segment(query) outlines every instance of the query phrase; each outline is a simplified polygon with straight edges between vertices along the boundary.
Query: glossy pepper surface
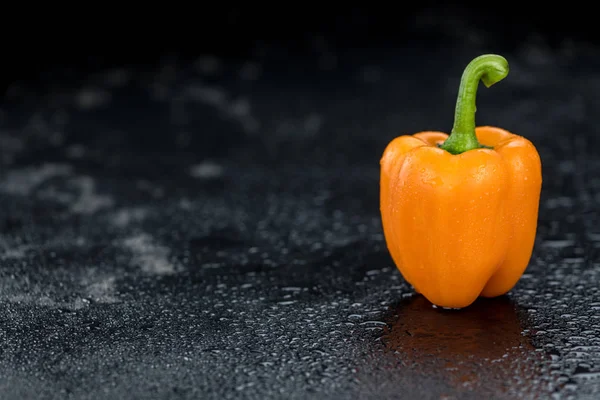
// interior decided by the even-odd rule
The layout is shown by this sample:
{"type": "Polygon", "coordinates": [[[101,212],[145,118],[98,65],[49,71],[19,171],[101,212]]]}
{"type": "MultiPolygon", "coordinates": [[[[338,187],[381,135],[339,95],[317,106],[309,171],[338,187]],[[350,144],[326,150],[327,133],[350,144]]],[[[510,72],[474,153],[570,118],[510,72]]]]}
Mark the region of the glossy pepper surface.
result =
{"type": "Polygon", "coordinates": [[[492,297],[503,295],[512,289],[521,277],[531,258],[536,234],[539,202],[542,182],[541,161],[535,147],[529,140],[500,128],[487,126],[475,127],[475,99],[480,79],[488,88],[508,75],[508,63],[503,57],[491,54],[477,57],[466,67],[461,80],[456,108],[454,125],[450,135],[442,132],[428,131],[396,137],[386,148],[381,159],[380,192],[380,208],[386,244],[393,260],[405,280],[434,305],[450,308],[469,307],[479,296],[492,297]]]}

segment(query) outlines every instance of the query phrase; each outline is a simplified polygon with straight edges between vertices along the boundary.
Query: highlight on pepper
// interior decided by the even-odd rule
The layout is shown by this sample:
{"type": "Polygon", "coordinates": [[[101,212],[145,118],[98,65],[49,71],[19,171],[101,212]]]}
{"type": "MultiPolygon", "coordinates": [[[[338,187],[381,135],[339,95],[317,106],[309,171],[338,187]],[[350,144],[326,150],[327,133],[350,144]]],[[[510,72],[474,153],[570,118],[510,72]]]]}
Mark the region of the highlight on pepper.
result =
{"type": "Polygon", "coordinates": [[[488,88],[506,77],[509,71],[508,61],[500,55],[486,54],[473,59],[464,70],[460,83],[456,105],[454,124],[450,133],[427,131],[396,137],[386,146],[380,162],[380,209],[386,245],[395,264],[406,281],[435,306],[450,308],[465,308],[479,297],[496,297],[507,293],[515,286],[530,262],[535,240],[542,179],[541,160],[535,147],[528,139],[494,126],[476,126],[475,119],[477,89],[480,81],[488,88]]]}

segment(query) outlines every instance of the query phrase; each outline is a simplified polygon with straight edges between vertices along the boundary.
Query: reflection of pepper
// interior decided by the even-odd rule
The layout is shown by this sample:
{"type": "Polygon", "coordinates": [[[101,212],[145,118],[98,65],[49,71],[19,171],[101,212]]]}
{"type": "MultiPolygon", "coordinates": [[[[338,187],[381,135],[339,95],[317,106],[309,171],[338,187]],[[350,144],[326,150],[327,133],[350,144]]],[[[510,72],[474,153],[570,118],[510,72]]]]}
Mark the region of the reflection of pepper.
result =
{"type": "MultiPolygon", "coordinates": [[[[422,295],[401,301],[390,311],[388,322],[390,326],[380,338],[387,352],[398,354],[396,358],[403,373],[398,375],[405,391],[419,393],[423,383],[411,379],[411,373],[441,383],[430,387],[427,398],[471,398],[471,394],[477,393],[476,398],[535,398],[535,394],[542,393],[542,381],[534,378],[542,373],[544,355],[536,352],[527,336],[521,334],[528,323],[526,315],[522,316],[518,307],[507,297],[478,301],[460,312],[455,312],[431,308],[431,304],[422,295]]],[[[413,398],[422,398],[416,394],[413,398]]]]}
{"type": "Polygon", "coordinates": [[[493,297],[504,294],[513,288],[525,270],[531,257],[536,232],[540,192],[542,183],[540,158],[533,144],[524,138],[495,127],[475,127],[475,100],[479,79],[488,87],[505,78],[509,70],[507,61],[499,55],[484,55],[474,59],[466,68],[461,79],[456,108],[454,125],[450,135],[431,131],[397,137],[387,146],[381,159],[380,202],[382,221],[387,246],[394,261],[404,278],[433,304],[443,307],[462,308],[471,304],[478,296],[493,297]]]}

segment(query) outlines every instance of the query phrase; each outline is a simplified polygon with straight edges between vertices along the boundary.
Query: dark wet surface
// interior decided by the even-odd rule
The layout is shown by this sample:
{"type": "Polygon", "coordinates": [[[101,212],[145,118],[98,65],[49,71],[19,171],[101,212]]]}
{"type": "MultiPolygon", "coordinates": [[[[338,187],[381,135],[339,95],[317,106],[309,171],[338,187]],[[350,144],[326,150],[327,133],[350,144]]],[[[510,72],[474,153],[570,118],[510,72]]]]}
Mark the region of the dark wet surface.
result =
{"type": "Polygon", "coordinates": [[[542,391],[538,378],[543,375],[543,355],[537,353],[528,336],[523,333],[529,323],[527,313],[520,309],[510,297],[504,296],[499,298],[478,300],[470,307],[460,311],[436,309],[422,296],[416,296],[398,304],[392,311],[393,318],[389,322],[390,332],[382,337],[386,349],[396,354],[401,361],[400,366],[425,376],[432,376],[447,385],[460,396],[467,396],[473,391],[482,396],[513,398],[520,395],[534,395],[542,391]]]}
{"type": "Polygon", "coordinates": [[[378,211],[378,161],[384,147],[395,135],[429,129],[447,130],[451,123],[458,78],[466,61],[494,47],[474,30],[475,40],[459,47],[400,47],[371,50],[338,50],[322,36],[307,40],[307,56],[290,66],[284,48],[259,46],[248,60],[227,60],[207,55],[190,63],[172,56],[147,69],[118,68],[84,76],[53,76],[46,88],[21,83],[9,89],[2,106],[0,132],[2,171],[0,183],[0,395],[1,399],[228,398],[377,398],[439,399],[596,398],[600,392],[600,242],[598,202],[600,191],[597,124],[599,75],[588,67],[598,62],[596,49],[573,41],[551,49],[533,36],[505,54],[512,66],[508,79],[480,93],[478,120],[523,134],[536,144],[544,164],[544,179],[537,240],[530,266],[516,288],[506,297],[478,302],[461,312],[434,309],[402,280],[386,251],[378,211]],[[446,72],[434,74],[438,59],[446,62],[446,72]]]}

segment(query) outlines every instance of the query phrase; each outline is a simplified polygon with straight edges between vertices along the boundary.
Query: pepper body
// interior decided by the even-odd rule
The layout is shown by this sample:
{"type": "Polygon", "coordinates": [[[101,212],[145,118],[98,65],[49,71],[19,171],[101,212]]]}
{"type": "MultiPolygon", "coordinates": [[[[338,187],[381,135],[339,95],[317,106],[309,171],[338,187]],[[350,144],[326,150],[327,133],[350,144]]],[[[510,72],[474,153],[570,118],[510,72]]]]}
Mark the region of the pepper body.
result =
{"type": "Polygon", "coordinates": [[[542,180],[541,161],[537,151],[529,140],[499,128],[477,127],[474,132],[481,147],[454,155],[440,147],[450,136],[441,132],[425,132],[397,137],[387,146],[381,159],[380,194],[380,209],[386,243],[395,265],[408,283],[435,305],[450,308],[463,308],[474,302],[478,296],[495,297],[509,292],[518,281],[529,263],[534,245],[542,180]]]}

